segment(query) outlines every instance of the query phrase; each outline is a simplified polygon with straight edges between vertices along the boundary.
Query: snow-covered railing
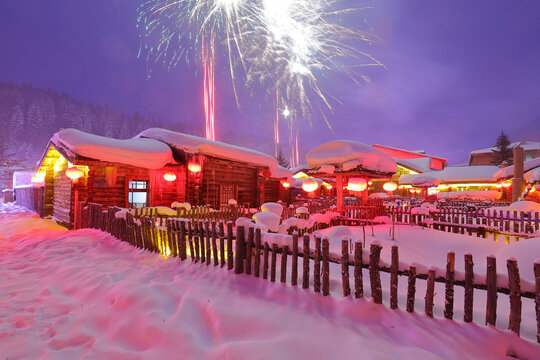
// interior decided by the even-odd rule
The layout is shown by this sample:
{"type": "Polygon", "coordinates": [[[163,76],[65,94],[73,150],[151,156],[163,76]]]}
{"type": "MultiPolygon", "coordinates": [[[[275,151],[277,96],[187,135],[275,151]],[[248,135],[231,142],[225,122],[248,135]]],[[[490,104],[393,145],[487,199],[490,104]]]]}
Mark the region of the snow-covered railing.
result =
{"type": "Polygon", "coordinates": [[[448,252],[446,269],[438,269],[418,264],[406,264],[399,261],[399,249],[397,245],[392,246],[390,264],[381,260],[381,245],[372,242],[369,252],[361,242],[355,242],[353,252],[349,240],[343,239],[340,253],[331,253],[328,238],[322,238],[316,234],[305,236],[261,233],[260,229],[238,227],[234,230],[232,222],[205,221],[200,219],[165,219],[165,226],[161,226],[152,218],[144,216],[137,221],[130,212],[122,212],[119,208],[109,207],[105,212],[99,204],[88,204],[82,211],[81,226],[106,231],[122,241],[139,248],[169,256],[177,257],[184,262],[189,257],[193,263],[225,267],[237,274],[245,274],[275,282],[279,265],[281,282],[308,289],[313,283],[313,291],[326,296],[330,295],[330,263],[340,264],[342,292],[344,297],[364,298],[364,269],[368,270],[372,300],[379,305],[383,303],[383,288],[380,272],[390,273],[389,304],[392,309],[398,308],[398,283],[400,275],[407,278],[406,312],[414,312],[417,279],[426,280],[425,309],[426,316],[433,317],[435,282],[445,283],[444,316],[448,319],[454,319],[454,290],[456,286],[464,287],[464,322],[473,322],[474,289],[486,290],[486,304],[485,323],[496,327],[498,294],[507,295],[510,303],[509,328],[519,336],[522,310],[522,298],[534,299],[537,319],[538,339],[540,343],[540,261],[530,265],[534,270],[535,281],[531,283],[520,278],[516,259],[510,258],[506,261],[507,274],[497,273],[496,256],[487,256],[486,272],[475,273],[472,254],[464,254],[464,270],[455,269],[455,253],[448,252]],[[351,288],[350,270],[353,266],[353,288],[351,288]]]}

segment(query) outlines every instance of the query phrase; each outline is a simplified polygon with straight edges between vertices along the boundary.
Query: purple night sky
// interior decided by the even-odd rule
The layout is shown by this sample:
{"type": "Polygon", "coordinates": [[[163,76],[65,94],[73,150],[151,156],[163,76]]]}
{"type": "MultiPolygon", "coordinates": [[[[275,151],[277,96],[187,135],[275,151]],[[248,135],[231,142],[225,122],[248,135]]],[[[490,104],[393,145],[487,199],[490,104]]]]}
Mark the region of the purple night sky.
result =
{"type": "MultiPolygon", "coordinates": [[[[312,129],[305,120],[301,126],[301,155],[318,144],[333,139],[351,139],[370,144],[376,143],[413,150],[424,149],[428,154],[450,158],[450,164],[466,162],[470,150],[491,146],[502,129],[508,134],[511,141],[540,139],[540,0],[460,0],[382,0],[368,2],[376,8],[363,14],[380,41],[368,50],[387,67],[366,70],[373,83],[359,87],[350,82],[331,84],[343,104],[336,107],[331,119],[336,133],[329,131],[320,116],[312,116],[312,129]]],[[[156,66],[149,80],[145,59],[137,57],[139,41],[136,25],[137,0],[0,0],[0,81],[27,82],[65,92],[75,98],[99,104],[108,104],[126,113],[148,113],[172,123],[179,120],[194,122],[203,127],[202,81],[196,65],[181,63],[170,73],[156,66]]],[[[222,139],[234,130],[240,143],[272,154],[272,109],[261,96],[249,98],[249,91],[241,91],[241,108],[237,110],[226,68],[221,68],[217,80],[217,138],[222,139]]],[[[282,136],[287,132],[283,125],[282,136]]]]}

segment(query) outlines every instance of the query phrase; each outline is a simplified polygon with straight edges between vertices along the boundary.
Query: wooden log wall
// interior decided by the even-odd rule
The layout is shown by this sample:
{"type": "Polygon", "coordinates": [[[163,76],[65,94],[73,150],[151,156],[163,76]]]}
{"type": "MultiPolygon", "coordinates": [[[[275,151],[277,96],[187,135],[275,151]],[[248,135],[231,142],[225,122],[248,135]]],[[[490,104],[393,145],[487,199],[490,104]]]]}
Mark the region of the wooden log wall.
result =
{"type": "Polygon", "coordinates": [[[222,204],[220,204],[220,185],[237,185],[238,199],[234,199],[241,205],[249,205],[254,207],[259,205],[259,190],[258,185],[259,169],[244,163],[224,160],[211,157],[206,157],[203,164],[202,173],[201,204],[208,204],[215,208],[219,208],[222,204]]]}

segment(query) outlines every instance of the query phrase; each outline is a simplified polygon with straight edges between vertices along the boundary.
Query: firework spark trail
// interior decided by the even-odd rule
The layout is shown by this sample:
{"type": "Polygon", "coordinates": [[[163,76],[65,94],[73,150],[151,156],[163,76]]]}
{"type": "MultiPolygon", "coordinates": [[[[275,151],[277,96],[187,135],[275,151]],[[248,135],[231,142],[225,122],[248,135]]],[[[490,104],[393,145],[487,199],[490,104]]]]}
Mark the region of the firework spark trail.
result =
{"type": "Polygon", "coordinates": [[[206,45],[204,38],[202,40],[202,56],[204,76],[203,93],[205,116],[205,135],[207,139],[215,140],[215,75],[214,71],[215,67],[215,46],[213,34],[211,34],[209,49],[206,45]]]}
{"type": "Polygon", "coordinates": [[[278,155],[279,145],[280,141],[279,134],[279,93],[277,89],[276,90],[275,104],[274,127],[274,136],[275,154],[276,158],[278,155]]]}

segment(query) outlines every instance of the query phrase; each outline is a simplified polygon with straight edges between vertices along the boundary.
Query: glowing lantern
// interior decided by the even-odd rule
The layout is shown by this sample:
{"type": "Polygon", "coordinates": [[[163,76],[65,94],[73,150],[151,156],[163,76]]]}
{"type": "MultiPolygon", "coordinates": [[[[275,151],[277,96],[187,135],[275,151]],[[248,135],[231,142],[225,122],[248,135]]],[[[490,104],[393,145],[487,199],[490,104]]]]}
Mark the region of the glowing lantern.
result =
{"type": "Polygon", "coordinates": [[[365,190],[367,187],[367,183],[365,179],[363,178],[350,178],[348,182],[348,190],[360,192],[365,190]]]}
{"type": "Polygon", "coordinates": [[[84,175],[84,171],[76,167],[71,167],[67,169],[66,169],[65,173],[67,177],[75,181],[84,175]]]}
{"type": "Polygon", "coordinates": [[[262,176],[266,178],[271,177],[272,174],[271,173],[269,170],[265,170],[264,172],[263,170],[262,176]]]}
{"type": "Polygon", "coordinates": [[[165,173],[163,176],[163,177],[166,181],[171,182],[176,180],[176,175],[173,173],[165,173]]]}
{"type": "Polygon", "coordinates": [[[500,183],[498,183],[494,186],[499,189],[503,187],[504,186],[500,183]]]}
{"type": "Polygon", "coordinates": [[[368,181],[368,185],[370,186],[374,183],[371,181],[372,180],[368,181]]]}
{"type": "Polygon", "coordinates": [[[188,165],[188,170],[194,173],[197,173],[201,171],[201,165],[199,163],[191,162],[188,165]]]}
{"type": "Polygon", "coordinates": [[[325,186],[327,190],[331,190],[332,189],[332,185],[330,184],[326,184],[325,186]]]}
{"type": "Polygon", "coordinates": [[[510,187],[512,183],[510,180],[506,180],[502,182],[502,186],[506,188],[510,187]]]}
{"type": "Polygon", "coordinates": [[[383,189],[388,192],[392,192],[396,190],[398,186],[397,185],[396,183],[392,182],[387,182],[383,184],[383,189]]]}
{"type": "Polygon", "coordinates": [[[287,181],[284,181],[283,183],[282,181],[282,185],[284,188],[288,188],[292,185],[287,181]]]}
{"type": "Polygon", "coordinates": [[[305,179],[302,183],[302,189],[307,192],[312,192],[316,190],[319,186],[319,185],[316,180],[315,180],[311,178],[307,178],[309,179],[305,179]]]}
{"type": "Polygon", "coordinates": [[[34,183],[39,183],[44,182],[45,178],[45,173],[42,173],[38,172],[31,178],[31,182],[34,183]]]}

